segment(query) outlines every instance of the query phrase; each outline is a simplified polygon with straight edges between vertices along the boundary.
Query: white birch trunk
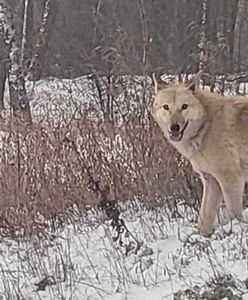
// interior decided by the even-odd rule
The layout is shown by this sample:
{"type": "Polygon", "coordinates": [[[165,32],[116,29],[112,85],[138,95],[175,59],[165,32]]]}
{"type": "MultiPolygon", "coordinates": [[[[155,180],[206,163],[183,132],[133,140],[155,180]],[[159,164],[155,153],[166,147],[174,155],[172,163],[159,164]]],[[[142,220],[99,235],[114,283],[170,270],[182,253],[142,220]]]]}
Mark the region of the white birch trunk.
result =
{"type": "Polygon", "coordinates": [[[207,13],[207,0],[204,0],[202,4],[202,13],[201,30],[201,36],[200,41],[198,45],[198,46],[200,49],[199,70],[201,70],[204,68],[205,64],[205,60],[206,42],[206,29],[207,13]]]}
{"type": "Polygon", "coordinates": [[[236,72],[240,71],[240,58],[241,38],[241,34],[243,22],[245,17],[246,13],[247,0],[238,0],[238,7],[237,12],[235,25],[234,30],[234,35],[233,54],[233,61],[234,71],[236,72]]]}
{"type": "Polygon", "coordinates": [[[10,9],[7,4],[7,0],[0,0],[0,20],[2,27],[4,31],[5,39],[5,43],[9,45],[8,62],[8,74],[9,88],[10,98],[11,112],[12,116],[17,117],[21,119],[26,122],[30,122],[31,119],[30,114],[29,102],[26,94],[23,67],[21,64],[21,50],[18,46],[16,40],[16,34],[14,29],[12,17],[10,9]]]}
{"type": "Polygon", "coordinates": [[[22,33],[21,50],[21,63],[23,66],[24,61],[25,51],[27,40],[27,24],[28,10],[29,0],[24,0],[24,9],[23,20],[22,33]]]}
{"type": "Polygon", "coordinates": [[[39,64],[39,61],[43,46],[46,44],[47,25],[48,17],[49,17],[51,1],[50,0],[46,0],[43,13],[41,25],[39,29],[37,41],[36,41],[30,65],[29,64],[28,77],[31,81],[35,76],[34,77],[35,70],[39,64]]]}
{"type": "Polygon", "coordinates": [[[0,111],[2,112],[4,109],[4,97],[6,78],[6,63],[8,55],[8,46],[6,42],[6,38],[5,34],[6,30],[5,22],[6,16],[3,8],[0,5],[0,50],[1,48],[0,57],[0,111]]]}

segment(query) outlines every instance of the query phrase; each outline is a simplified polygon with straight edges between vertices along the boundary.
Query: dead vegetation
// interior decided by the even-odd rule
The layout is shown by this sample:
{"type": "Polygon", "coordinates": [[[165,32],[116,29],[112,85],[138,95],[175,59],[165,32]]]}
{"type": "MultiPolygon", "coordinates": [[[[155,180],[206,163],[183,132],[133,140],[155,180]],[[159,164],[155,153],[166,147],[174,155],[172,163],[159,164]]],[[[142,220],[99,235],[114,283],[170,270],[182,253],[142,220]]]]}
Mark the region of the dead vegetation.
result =
{"type": "Polygon", "coordinates": [[[85,107],[79,107],[75,117],[60,125],[54,126],[55,122],[50,124],[42,117],[42,123],[25,126],[16,125],[12,120],[0,125],[0,228],[3,235],[29,234],[41,231],[48,225],[54,227],[78,216],[92,207],[103,207],[102,202],[117,203],[136,198],[145,203],[149,209],[166,205],[170,208],[172,216],[180,216],[178,206],[184,204],[189,205],[198,211],[202,185],[188,163],[169,145],[151,116],[149,110],[153,97],[153,91],[149,78],[135,77],[98,77],[94,75],[89,86],[92,98],[85,107]]]}
{"type": "Polygon", "coordinates": [[[192,288],[189,288],[183,291],[178,291],[173,295],[173,299],[176,300],[188,299],[201,300],[227,299],[230,300],[242,300],[242,293],[241,291],[244,284],[243,282],[235,280],[229,273],[224,276],[220,276],[208,282],[202,287],[196,286],[192,288]]]}
{"type": "Polygon", "coordinates": [[[107,94],[97,86],[102,117],[97,120],[92,120],[88,111],[82,111],[80,119],[71,121],[65,126],[56,128],[37,124],[21,127],[16,125],[11,121],[7,124],[1,126],[0,145],[0,191],[1,195],[0,208],[1,232],[6,235],[14,235],[21,232],[28,234],[32,233],[35,229],[44,227],[47,219],[57,222],[59,218],[67,218],[72,212],[72,206],[81,212],[99,205],[104,194],[108,201],[125,201],[137,197],[144,202],[151,208],[169,203],[173,212],[176,210],[174,203],[179,200],[198,207],[198,197],[201,187],[197,179],[193,174],[189,165],[167,143],[149,113],[149,107],[152,96],[148,98],[145,84],[135,91],[136,99],[121,86],[118,81],[118,86],[122,88],[116,95],[112,93],[117,85],[111,84],[111,90],[107,94]],[[116,108],[123,106],[130,107],[132,102],[137,107],[119,113],[121,119],[116,117],[116,108]],[[125,97],[120,97],[121,92],[125,97]],[[122,101],[121,105],[116,101],[122,101]]]}

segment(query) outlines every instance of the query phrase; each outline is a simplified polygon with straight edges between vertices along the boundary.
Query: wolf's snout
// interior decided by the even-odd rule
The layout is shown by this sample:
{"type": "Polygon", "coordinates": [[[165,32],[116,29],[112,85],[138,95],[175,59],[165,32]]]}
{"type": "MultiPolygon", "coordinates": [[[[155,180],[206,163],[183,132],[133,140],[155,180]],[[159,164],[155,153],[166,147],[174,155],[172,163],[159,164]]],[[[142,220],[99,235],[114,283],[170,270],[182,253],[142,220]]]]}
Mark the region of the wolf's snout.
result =
{"type": "Polygon", "coordinates": [[[173,124],[169,126],[169,132],[170,140],[174,141],[172,142],[177,142],[181,141],[181,140],[183,136],[184,132],[188,125],[188,121],[182,126],[178,125],[180,124],[174,123],[173,124]]]}
{"type": "Polygon", "coordinates": [[[180,125],[178,124],[172,124],[170,127],[170,131],[173,133],[177,133],[180,132],[180,125]]]}

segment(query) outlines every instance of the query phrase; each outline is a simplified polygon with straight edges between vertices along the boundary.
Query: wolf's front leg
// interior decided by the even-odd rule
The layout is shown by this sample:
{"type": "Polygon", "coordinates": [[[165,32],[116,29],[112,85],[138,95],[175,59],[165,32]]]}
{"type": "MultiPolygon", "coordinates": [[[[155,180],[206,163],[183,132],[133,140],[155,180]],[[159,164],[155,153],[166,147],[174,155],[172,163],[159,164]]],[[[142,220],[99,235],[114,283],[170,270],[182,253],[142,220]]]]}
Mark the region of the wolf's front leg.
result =
{"type": "Polygon", "coordinates": [[[200,212],[198,219],[198,224],[201,234],[205,236],[209,236],[213,231],[213,225],[220,203],[223,198],[221,190],[219,185],[215,178],[209,174],[201,174],[201,177],[203,185],[203,194],[200,212]]]}
{"type": "Polygon", "coordinates": [[[218,176],[217,180],[218,180],[220,186],[223,194],[224,200],[225,203],[227,208],[228,214],[231,220],[236,218],[240,220],[242,219],[243,194],[244,192],[245,182],[243,178],[237,173],[225,172],[227,173],[223,176],[218,176]]]}

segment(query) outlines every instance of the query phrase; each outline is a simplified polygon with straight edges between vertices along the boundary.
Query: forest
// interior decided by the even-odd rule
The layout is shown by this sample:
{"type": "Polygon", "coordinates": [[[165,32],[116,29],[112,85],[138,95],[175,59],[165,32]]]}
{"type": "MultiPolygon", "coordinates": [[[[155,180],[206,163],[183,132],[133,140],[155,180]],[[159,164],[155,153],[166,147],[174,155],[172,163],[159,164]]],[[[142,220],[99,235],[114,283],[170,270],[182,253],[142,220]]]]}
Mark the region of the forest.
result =
{"type": "MultiPolygon", "coordinates": [[[[199,70],[203,71],[200,88],[224,95],[248,95],[248,0],[32,0],[0,0],[0,300],[33,299],[94,299],[123,300],[150,299],[154,300],[169,299],[248,299],[247,259],[248,255],[248,224],[235,221],[226,223],[222,205],[216,220],[218,226],[212,236],[207,238],[201,236],[197,227],[197,218],[200,208],[202,192],[201,180],[189,163],[167,141],[152,116],[151,109],[155,93],[151,78],[152,72],[171,83],[188,82],[199,70]]],[[[247,188],[244,197],[244,207],[248,202],[247,188]]]]}
{"type": "MultiPolygon", "coordinates": [[[[61,78],[73,78],[87,74],[108,75],[118,74],[147,75],[154,71],[174,74],[193,73],[198,70],[199,64],[203,64],[206,71],[212,75],[236,73],[247,71],[248,65],[247,50],[248,46],[247,7],[247,0],[203,0],[199,1],[189,0],[135,0],[91,0],[87,1],[77,0],[68,1],[64,0],[28,0],[24,1],[16,0],[0,0],[1,31],[0,93],[2,99],[5,79],[8,74],[17,75],[19,83],[10,84],[11,94],[15,94],[15,84],[23,86],[24,78],[35,80],[49,76],[53,76],[61,78]]],[[[18,87],[20,96],[12,95],[12,105],[14,111],[24,111],[28,109],[28,101],[25,96],[24,87],[18,87]]]]}
{"type": "MultiPolygon", "coordinates": [[[[149,0],[124,1],[118,0],[91,0],[87,1],[77,0],[68,1],[64,0],[29,0],[25,1],[15,0],[1,1],[2,27],[5,21],[13,26],[17,45],[20,49],[24,48],[24,66],[29,65],[31,59],[39,52],[39,57],[35,67],[37,74],[32,76],[52,76],[73,77],[95,72],[121,74],[142,74],[147,73],[157,68],[163,68],[168,71],[176,73],[185,72],[195,72],[202,48],[212,65],[211,72],[228,73],[246,71],[248,67],[248,63],[246,55],[247,47],[247,0],[241,0],[203,0],[199,1],[189,0],[149,0]],[[8,17],[3,17],[6,12],[8,17]],[[23,37],[25,41],[23,46],[23,37]]],[[[2,29],[2,36],[6,35],[6,30],[2,29]]]]}

